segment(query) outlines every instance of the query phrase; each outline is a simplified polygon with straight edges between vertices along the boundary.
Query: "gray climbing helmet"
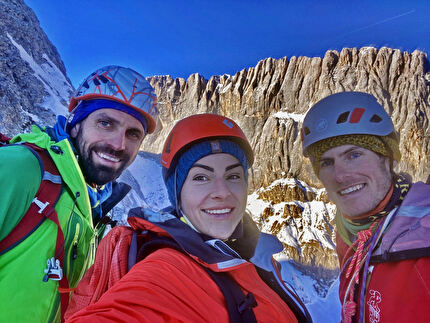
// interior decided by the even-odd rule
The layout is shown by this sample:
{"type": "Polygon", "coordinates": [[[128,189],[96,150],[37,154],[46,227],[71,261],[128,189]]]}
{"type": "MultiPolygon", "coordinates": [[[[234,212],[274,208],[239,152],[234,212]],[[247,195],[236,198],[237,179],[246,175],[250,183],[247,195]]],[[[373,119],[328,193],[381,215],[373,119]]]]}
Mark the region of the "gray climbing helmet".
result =
{"type": "Polygon", "coordinates": [[[376,98],[369,94],[361,92],[343,92],[331,95],[319,101],[309,110],[304,119],[301,133],[304,155],[308,156],[307,150],[309,146],[317,142],[328,138],[345,135],[358,134],[373,135],[383,137],[396,132],[390,117],[381,105],[377,102],[376,98]]]}

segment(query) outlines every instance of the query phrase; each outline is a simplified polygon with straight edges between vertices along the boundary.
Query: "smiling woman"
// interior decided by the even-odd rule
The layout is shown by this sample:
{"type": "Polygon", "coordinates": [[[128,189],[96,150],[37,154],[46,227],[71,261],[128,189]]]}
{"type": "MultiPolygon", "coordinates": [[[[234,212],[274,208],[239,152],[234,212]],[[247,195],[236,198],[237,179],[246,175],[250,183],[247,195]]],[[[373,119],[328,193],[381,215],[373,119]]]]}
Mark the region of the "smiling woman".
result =
{"type": "MultiPolygon", "coordinates": [[[[138,261],[127,274],[118,281],[111,282],[113,286],[97,301],[73,316],[69,322],[99,322],[117,320],[126,321],[137,320],[141,322],[183,321],[192,322],[312,322],[309,314],[295,292],[287,286],[280,275],[280,264],[273,259],[273,254],[281,251],[283,247],[276,237],[260,232],[245,211],[247,199],[248,168],[253,164],[253,154],[250,144],[242,131],[232,119],[213,114],[202,114],[189,117],[178,122],[170,133],[165,143],[161,159],[163,174],[170,200],[174,208],[167,213],[156,213],[150,210],[139,208],[131,210],[128,220],[135,231],[143,233],[143,239],[150,241],[138,247],[138,261]]],[[[75,292],[72,304],[82,303],[82,295],[88,290],[83,282],[75,292]]],[[[84,277],[83,281],[91,281],[91,277],[84,277]]],[[[104,263],[96,258],[96,265],[104,263]]]]}
{"type": "Polygon", "coordinates": [[[198,160],[191,168],[185,181],[181,191],[181,209],[184,215],[197,231],[219,239],[228,239],[231,235],[241,220],[245,211],[247,196],[247,184],[245,179],[243,167],[233,155],[221,153],[209,155],[198,160]]]}

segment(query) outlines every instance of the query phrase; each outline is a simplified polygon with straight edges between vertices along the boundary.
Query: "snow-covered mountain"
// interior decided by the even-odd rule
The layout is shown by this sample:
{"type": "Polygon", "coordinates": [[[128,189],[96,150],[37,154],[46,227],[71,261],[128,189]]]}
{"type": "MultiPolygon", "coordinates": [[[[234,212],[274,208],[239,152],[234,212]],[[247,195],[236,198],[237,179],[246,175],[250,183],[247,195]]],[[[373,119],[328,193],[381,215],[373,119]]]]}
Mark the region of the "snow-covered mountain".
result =
{"type": "MultiPolygon", "coordinates": [[[[37,18],[31,10],[20,0],[6,1],[0,0],[0,51],[5,59],[0,61],[0,131],[10,135],[29,130],[30,124],[52,125],[57,115],[67,113],[67,105],[73,89],[57,51],[40,28],[37,18]]],[[[126,215],[129,208],[144,205],[156,209],[161,209],[168,206],[167,194],[161,179],[161,169],[158,155],[142,151],[135,162],[123,173],[120,179],[134,188],[120,205],[112,210],[112,216],[125,224],[126,215]]],[[[304,224],[289,220],[290,224],[294,222],[297,227],[292,229],[285,226],[283,215],[276,215],[277,210],[285,207],[285,203],[270,203],[266,194],[274,188],[270,187],[259,191],[250,196],[248,210],[263,230],[267,232],[275,231],[287,248],[286,252],[278,255],[279,260],[303,254],[291,250],[300,250],[300,245],[309,241],[309,236],[324,237],[323,231],[317,233],[316,218],[331,221],[332,217],[320,212],[315,218],[310,217],[303,236],[300,227],[304,224]],[[276,212],[269,217],[261,218],[262,214],[272,207],[276,212]],[[275,222],[279,224],[273,228],[275,222]]],[[[317,278],[317,273],[312,266],[305,267],[291,262],[285,262],[284,273],[297,289],[307,304],[317,303],[326,299],[328,289],[333,280],[333,274],[317,278]]],[[[325,237],[321,242],[322,246],[331,245],[325,237]]],[[[337,322],[336,306],[331,315],[337,322]]],[[[278,187],[279,183],[273,185],[278,187]]]]}
{"type": "MultiPolygon", "coordinates": [[[[134,188],[121,204],[112,210],[112,216],[124,223],[128,208],[144,205],[158,210],[168,206],[166,191],[162,182],[158,153],[166,136],[176,121],[191,114],[207,112],[223,114],[236,120],[249,138],[256,157],[250,177],[250,192],[247,209],[262,231],[276,234],[286,248],[277,258],[282,261],[284,278],[294,286],[300,296],[310,308],[316,322],[339,322],[339,305],[337,299],[337,261],[334,249],[334,205],[328,202],[324,190],[317,189],[318,179],[313,175],[309,161],[303,159],[299,133],[304,114],[311,105],[328,94],[346,90],[359,90],[374,94],[392,116],[396,127],[400,129],[402,158],[400,170],[410,172],[416,181],[427,178],[430,161],[430,124],[429,120],[430,76],[428,59],[425,53],[418,51],[408,53],[388,48],[366,48],[345,48],[340,52],[328,50],[324,58],[297,57],[261,60],[255,67],[246,68],[234,75],[213,76],[208,80],[197,74],[190,75],[187,80],[168,76],[155,76],[147,78],[156,90],[159,100],[160,118],[155,134],[147,137],[136,161],[119,178],[134,188]]],[[[22,0],[0,0],[0,132],[10,135],[29,130],[30,124],[53,125],[56,115],[66,113],[69,99],[73,90],[58,52],[42,30],[34,13],[22,0]]]]}
{"type": "MultiPolygon", "coordinates": [[[[283,276],[297,291],[299,295],[310,308],[316,322],[337,322],[339,317],[339,305],[337,299],[336,270],[328,270],[312,266],[312,261],[307,266],[291,261],[291,257],[299,258],[306,254],[306,244],[318,243],[332,255],[333,247],[331,236],[326,234],[324,230],[328,228],[332,231],[333,208],[322,201],[313,201],[309,202],[298,200],[272,202],[268,196],[272,194],[274,190],[285,187],[302,189],[305,195],[313,194],[321,196],[321,191],[316,190],[299,181],[286,178],[274,182],[265,189],[260,188],[249,196],[248,211],[263,231],[277,234],[286,247],[285,251],[276,257],[283,263],[283,276]],[[296,207],[300,208],[304,216],[291,218],[287,211],[296,207]],[[331,310],[320,310],[321,305],[331,310]]],[[[36,50],[22,39],[22,35],[15,33],[6,33],[6,39],[2,41],[8,45],[14,67],[22,72],[18,77],[14,76],[14,82],[7,81],[8,75],[17,74],[11,66],[6,76],[9,101],[4,104],[11,108],[0,111],[0,130],[10,135],[27,130],[30,124],[53,125],[56,115],[67,113],[67,104],[73,88],[64,72],[64,66],[58,64],[58,57],[36,50]]],[[[120,180],[131,185],[133,189],[121,203],[111,211],[111,217],[126,225],[126,214],[131,207],[144,206],[158,210],[168,206],[167,193],[161,178],[161,167],[159,163],[159,155],[141,151],[134,163],[122,174],[120,180]]],[[[286,116],[278,114],[277,118],[286,116]]],[[[10,6],[9,11],[13,11],[10,6]]]]}
{"type": "MultiPolygon", "coordinates": [[[[43,84],[46,96],[45,94],[42,101],[39,105],[47,111],[51,111],[55,115],[65,115],[67,111],[66,107],[74,90],[69,81],[53,62],[50,59],[45,53],[41,57],[47,61],[44,63],[38,64],[32,56],[19,44],[15,41],[11,35],[7,34],[7,36],[18,51],[21,58],[31,68],[33,76],[43,84]]],[[[26,112],[27,115],[31,117],[34,122],[41,122],[40,118],[36,115],[30,112],[26,112]]]]}
{"type": "Polygon", "coordinates": [[[28,131],[32,123],[37,123],[41,125],[52,125],[55,121],[57,115],[66,113],[68,104],[73,88],[70,81],[67,77],[64,65],[57,51],[41,28],[34,12],[21,0],[0,0],[0,54],[2,58],[0,62],[0,131],[10,136],[23,131],[28,131]]]}

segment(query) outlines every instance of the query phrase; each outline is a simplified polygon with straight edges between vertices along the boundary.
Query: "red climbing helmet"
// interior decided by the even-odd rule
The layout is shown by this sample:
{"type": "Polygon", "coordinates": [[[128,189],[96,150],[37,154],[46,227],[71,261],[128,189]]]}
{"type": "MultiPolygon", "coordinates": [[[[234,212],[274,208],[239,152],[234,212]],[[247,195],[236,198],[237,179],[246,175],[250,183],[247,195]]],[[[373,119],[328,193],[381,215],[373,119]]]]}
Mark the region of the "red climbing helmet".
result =
{"type": "Polygon", "coordinates": [[[306,157],[307,153],[307,148],[314,143],[332,137],[344,135],[361,134],[380,136],[386,136],[396,132],[395,131],[391,118],[384,109],[377,101],[375,97],[369,94],[361,92],[343,92],[328,96],[315,104],[306,114],[301,132],[301,136],[303,143],[303,150],[306,157]]]}
{"type": "Polygon", "coordinates": [[[242,148],[245,153],[249,166],[253,164],[253,151],[246,137],[238,125],[232,120],[224,116],[213,114],[196,114],[188,117],[179,121],[172,129],[164,145],[161,158],[161,164],[167,171],[173,166],[180,156],[182,151],[191,144],[201,140],[210,138],[217,139],[226,139],[234,141],[242,148]]]}
{"type": "Polygon", "coordinates": [[[87,77],[78,88],[71,99],[69,106],[69,112],[72,112],[82,100],[101,99],[106,99],[113,100],[126,105],[132,108],[144,116],[148,125],[148,133],[152,133],[155,129],[156,124],[155,119],[158,114],[157,105],[157,100],[155,92],[153,88],[147,80],[141,75],[132,69],[119,66],[104,66],[97,70],[87,77]]]}

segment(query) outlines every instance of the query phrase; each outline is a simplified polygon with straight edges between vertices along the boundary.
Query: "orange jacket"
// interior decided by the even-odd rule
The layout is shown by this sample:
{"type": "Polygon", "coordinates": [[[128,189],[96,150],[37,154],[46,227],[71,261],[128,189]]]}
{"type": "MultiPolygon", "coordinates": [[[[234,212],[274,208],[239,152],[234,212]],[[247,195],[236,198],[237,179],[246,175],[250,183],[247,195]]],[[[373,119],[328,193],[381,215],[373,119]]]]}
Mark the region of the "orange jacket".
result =
{"type": "MultiPolygon", "coordinates": [[[[134,265],[130,271],[101,296],[99,300],[74,314],[67,322],[103,322],[107,321],[128,322],[228,322],[229,317],[224,298],[217,285],[207,273],[202,266],[209,267],[216,271],[227,271],[245,293],[252,292],[258,304],[253,310],[258,322],[298,322],[293,312],[277,293],[262,280],[257,272],[255,265],[251,262],[236,258],[216,263],[209,263],[194,255],[185,253],[167,247],[156,250],[134,265]]],[[[149,230],[158,234],[167,234],[160,226],[139,218],[129,218],[129,222],[136,228],[149,230]]],[[[80,285],[73,296],[71,306],[79,300],[79,294],[82,289],[80,285]]],[[[185,234],[185,240],[190,240],[195,232],[191,230],[185,234]]],[[[215,248],[209,247],[217,253],[217,260],[224,259],[215,248]]],[[[180,221],[175,218],[172,223],[182,225],[180,221]]],[[[116,264],[117,269],[125,266],[116,264]]],[[[184,228],[176,232],[182,232],[184,228]]]]}
{"type": "MultiPolygon", "coordinates": [[[[170,248],[164,248],[154,252],[138,263],[116,284],[103,295],[100,300],[74,315],[68,322],[101,322],[105,321],[122,322],[228,322],[228,316],[223,295],[215,283],[200,265],[181,252],[170,248]]],[[[259,277],[252,264],[248,263],[232,272],[233,277],[245,291],[252,291],[257,301],[258,305],[254,310],[257,320],[263,322],[298,322],[292,312],[276,293],[267,286],[259,277]]]]}

